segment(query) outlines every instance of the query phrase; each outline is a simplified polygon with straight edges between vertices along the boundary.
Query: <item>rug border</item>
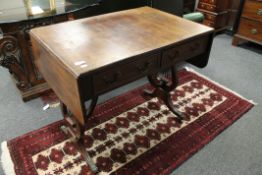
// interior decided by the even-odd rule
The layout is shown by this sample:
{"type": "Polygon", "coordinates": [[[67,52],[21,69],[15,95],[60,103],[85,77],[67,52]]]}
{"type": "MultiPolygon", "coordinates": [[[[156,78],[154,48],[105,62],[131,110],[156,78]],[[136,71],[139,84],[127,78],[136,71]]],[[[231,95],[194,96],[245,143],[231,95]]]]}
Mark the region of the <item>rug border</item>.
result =
{"type": "Polygon", "coordinates": [[[200,77],[201,77],[207,80],[220,87],[233,94],[244,100],[245,100],[254,105],[258,105],[259,104],[250,99],[248,99],[243,96],[235,91],[232,90],[228,88],[228,87],[221,84],[216,81],[212,80],[208,77],[205,75],[203,75],[203,74],[196,71],[192,68],[185,66],[187,67],[184,67],[185,70],[193,73],[200,77]]]}
{"type": "MultiPolygon", "coordinates": [[[[215,140],[217,136],[218,136],[228,129],[228,128],[234,124],[243,117],[248,112],[256,105],[252,103],[251,104],[249,100],[248,102],[250,103],[242,112],[235,116],[235,119],[232,121],[227,122],[227,123],[223,129],[221,128],[217,129],[209,138],[207,138],[200,143],[202,144],[197,145],[197,147],[193,149],[190,150],[184,157],[180,157],[180,159],[178,159],[177,163],[174,163],[162,172],[160,175],[172,174],[175,170],[187,161],[193,156],[196,154],[209,144],[215,140]]],[[[247,99],[242,99],[245,100],[247,99]]]]}
{"type": "Polygon", "coordinates": [[[1,159],[1,163],[3,170],[5,174],[6,175],[16,175],[13,162],[11,157],[9,149],[7,145],[7,141],[3,141],[1,144],[1,152],[2,150],[1,159]]]}

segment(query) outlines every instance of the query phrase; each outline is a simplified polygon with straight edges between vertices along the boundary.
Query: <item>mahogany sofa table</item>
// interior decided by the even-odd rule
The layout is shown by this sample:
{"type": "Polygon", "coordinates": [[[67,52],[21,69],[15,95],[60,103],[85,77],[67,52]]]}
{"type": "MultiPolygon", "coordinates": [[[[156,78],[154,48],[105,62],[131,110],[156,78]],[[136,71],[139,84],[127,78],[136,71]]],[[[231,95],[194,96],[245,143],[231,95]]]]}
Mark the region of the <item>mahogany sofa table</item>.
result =
{"type": "Polygon", "coordinates": [[[143,7],[135,9],[112,13],[104,15],[78,20],[32,29],[30,32],[35,60],[38,69],[50,86],[61,100],[63,113],[68,125],[64,130],[73,136],[80,143],[79,147],[89,164],[95,169],[84,150],[83,141],[84,127],[96,104],[98,96],[144,76],[148,76],[149,81],[156,89],[150,93],[159,97],[166,103],[170,110],[177,114],[178,119],[183,119],[180,113],[173,106],[171,102],[169,92],[177,87],[177,82],[175,66],[180,62],[186,60],[199,67],[203,67],[207,64],[212,43],[214,30],[210,28],[149,7],[143,7]],[[159,73],[167,70],[171,70],[172,79],[170,81],[163,76],[159,76],[159,73]]]}

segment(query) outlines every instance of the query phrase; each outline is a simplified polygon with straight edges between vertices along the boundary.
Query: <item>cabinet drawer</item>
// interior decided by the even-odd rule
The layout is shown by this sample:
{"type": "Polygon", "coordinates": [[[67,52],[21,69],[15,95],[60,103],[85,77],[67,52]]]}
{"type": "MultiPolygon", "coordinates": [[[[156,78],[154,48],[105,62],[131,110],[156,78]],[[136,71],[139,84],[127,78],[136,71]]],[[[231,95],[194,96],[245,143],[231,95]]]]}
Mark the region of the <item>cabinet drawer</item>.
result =
{"type": "Polygon", "coordinates": [[[260,1],[248,0],[245,3],[243,11],[242,16],[248,18],[262,22],[262,1],[258,2],[260,1]]]}
{"type": "Polygon", "coordinates": [[[228,14],[229,13],[220,13],[222,14],[215,15],[208,13],[204,13],[205,18],[203,22],[203,24],[204,24],[208,26],[212,27],[216,29],[223,28],[227,26],[228,14]]]}
{"type": "Polygon", "coordinates": [[[213,5],[215,5],[217,0],[209,0],[209,3],[213,5]]]}
{"type": "Polygon", "coordinates": [[[208,36],[204,36],[204,37],[199,38],[192,41],[188,41],[187,43],[176,46],[165,51],[164,51],[161,65],[165,68],[170,66],[180,61],[189,59],[199,55],[205,52],[207,47],[208,41],[208,36]]]}
{"type": "Polygon", "coordinates": [[[260,22],[250,20],[242,18],[241,17],[239,29],[238,33],[243,36],[250,38],[259,42],[262,42],[262,23],[260,22]]]}
{"type": "Polygon", "coordinates": [[[213,21],[207,20],[205,19],[203,22],[204,25],[215,28],[215,23],[213,21]]]}
{"type": "Polygon", "coordinates": [[[216,20],[216,16],[214,15],[209,14],[205,13],[204,12],[205,19],[210,21],[215,22],[216,20]]]}
{"type": "Polygon", "coordinates": [[[209,0],[201,0],[198,2],[203,3],[208,3],[209,0]]]}
{"type": "Polygon", "coordinates": [[[217,0],[200,0],[201,3],[206,3],[210,4],[215,5],[217,0]]]}
{"type": "Polygon", "coordinates": [[[209,11],[216,12],[216,6],[203,3],[199,3],[198,7],[201,9],[209,11]]]}
{"type": "Polygon", "coordinates": [[[99,71],[93,75],[93,84],[94,92],[97,96],[98,95],[105,92],[120,86],[124,84],[134,80],[145,75],[150,72],[156,71],[160,66],[160,54],[153,54],[155,55],[145,56],[139,56],[138,58],[134,58],[134,60],[128,61],[124,63],[113,65],[99,71]]]}

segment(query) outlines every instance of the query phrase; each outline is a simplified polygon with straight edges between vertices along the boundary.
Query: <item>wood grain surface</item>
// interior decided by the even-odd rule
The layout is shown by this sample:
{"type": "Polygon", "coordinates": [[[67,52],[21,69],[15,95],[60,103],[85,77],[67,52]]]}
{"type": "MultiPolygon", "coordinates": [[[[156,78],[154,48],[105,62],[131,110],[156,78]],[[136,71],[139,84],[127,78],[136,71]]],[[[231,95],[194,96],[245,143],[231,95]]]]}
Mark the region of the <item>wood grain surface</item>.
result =
{"type": "Polygon", "coordinates": [[[75,76],[106,66],[127,58],[131,57],[182,41],[203,33],[210,32],[212,29],[208,27],[201,25],[195,23],[148,7],[140,8],[103,15],[64,23],[38,28],[31,30],[30,34],[38,40],[64,64],[70,69],[75,76]]]}

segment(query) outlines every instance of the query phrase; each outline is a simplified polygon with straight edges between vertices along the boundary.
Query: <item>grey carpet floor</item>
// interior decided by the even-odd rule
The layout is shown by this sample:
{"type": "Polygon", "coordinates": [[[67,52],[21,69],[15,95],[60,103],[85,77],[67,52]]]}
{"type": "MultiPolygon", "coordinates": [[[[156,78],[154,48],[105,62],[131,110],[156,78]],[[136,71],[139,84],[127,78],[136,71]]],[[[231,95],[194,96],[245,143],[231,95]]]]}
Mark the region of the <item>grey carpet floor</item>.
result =
{"type": "MultiPolygon", "coordinates": [[[[247,98],[255,101],[258,105],[256,106],[239,120],[227,129],[221,134],[173,172],[172,175],[262,175],[262,109],[260,105],[262,102],[262,52],[261,47],[250,44],[239,47],[235,47],[231,45],[232,37],[224,34],[216,36],[213,44],[209,63],[207,67],[203,69],[198,69],[192,66],[186,64],[182,66],[188,66],[233,90],[247,98]]],[[[59,108],[51,109],[44,111],[42,110],[43,104],[41,100],[37,99],[24,103],[21,99],[11,79],[7,70],[1,67],[0,72],[0,142],[11,139],[61,119],[62,117],[59,108]]],[[[101,97],[100,102],[127,91],[146,82],[145,78],[118,89],[101,97]]],[[[0,175],[4,174],[0,167],[0,175]]]]}

